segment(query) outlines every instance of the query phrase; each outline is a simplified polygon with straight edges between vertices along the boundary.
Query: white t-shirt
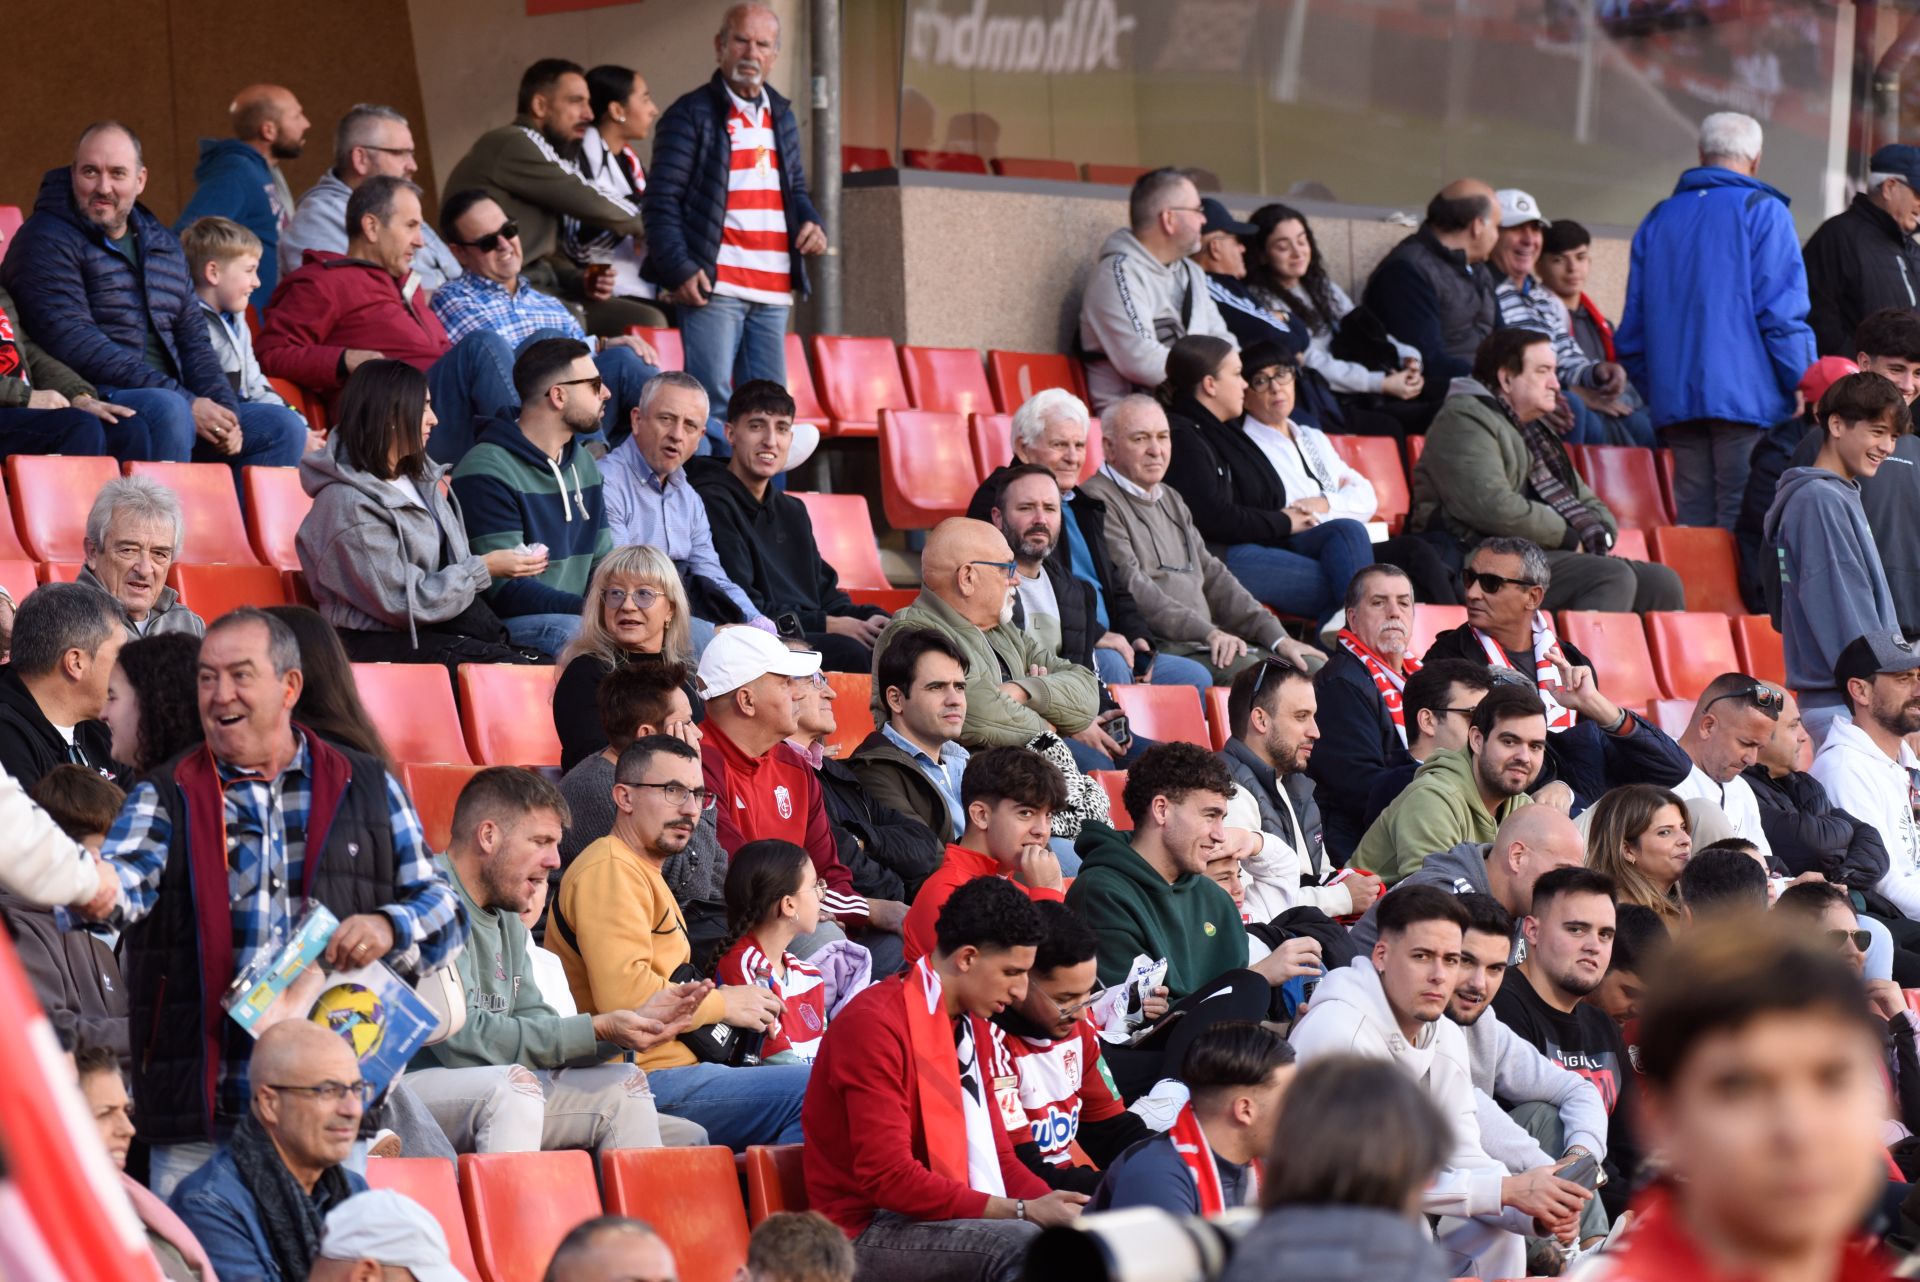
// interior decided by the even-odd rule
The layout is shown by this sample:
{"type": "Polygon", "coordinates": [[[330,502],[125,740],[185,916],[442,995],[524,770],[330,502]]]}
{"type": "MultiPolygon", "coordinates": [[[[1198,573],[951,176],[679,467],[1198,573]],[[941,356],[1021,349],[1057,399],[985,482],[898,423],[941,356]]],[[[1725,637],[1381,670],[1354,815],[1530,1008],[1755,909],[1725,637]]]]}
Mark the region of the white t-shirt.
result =
{"type": "Polygon", "coordinates": [[[1833,720],[1809,773],[1825,787],[1832,805],[1875,827],[1888,854],[1889,871],[1874,888],[1909,918],[1920,919],[1920,829],[1914,813],[1916,771],[1920,771],[1920,760],[1903,740],[1899,759],[1891,758],[1844,713],[1833,720]]]}
{"type": "Polygon", "coordinates": [[[528,955],[534,979],[543,1000],[562,1017],[571,1017],[579,1013],[559,955],[541,947],[529,947],[528,955]]]}
{"type": "Polygon", "coordinates": [[[1062,638],[1059,599],[1044,568],[1030,579],[1023,572],[1018,578],[1017,589],[1025,617],[1024,630],[1041,640],[1051,650],[1058,651],[1062,638]]]}
{"type": "Polygon", "coordinates": [[[1685,781],[1673,789],[1674,794],[1684,800],[1706,800],[1719,806],[1732,827],[1733,835],[1754,843],[1763,859],[1771,861],[1772,851],[1764,830],[1757,801],[1750,785],[1743,777],[1737,775],[1724,786],[1716,783],[1696,764],[1685,781]]]}
{"type": "Polygon", "coordinates": [[[1374,488],[1364,475],[1347,465],[1317,428],[1293,423],[1294,439],[1280,429],[1257,421],[1249,414],[1243,420],[1243,431],[1272,463],[1290,501],[1322,495],[1329,500],[1328,519],[1345,517],[1363,521],[1371,520],[1378,508],[1374,488]]]}

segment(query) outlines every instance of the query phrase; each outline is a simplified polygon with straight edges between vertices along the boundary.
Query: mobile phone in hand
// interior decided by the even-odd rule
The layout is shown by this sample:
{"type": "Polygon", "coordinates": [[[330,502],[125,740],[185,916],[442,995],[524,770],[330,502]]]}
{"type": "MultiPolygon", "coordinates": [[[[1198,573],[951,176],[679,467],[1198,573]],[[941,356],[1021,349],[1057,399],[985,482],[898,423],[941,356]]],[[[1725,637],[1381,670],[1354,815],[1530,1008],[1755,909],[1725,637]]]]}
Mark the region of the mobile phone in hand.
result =
{"type": "Polygon", "coordinates": [[[1600,1173],[1599,1162],[1592,1153],[1586,1153],[1578,1157],[1573,1163],[1556,1173],[1562,1178],[1579,1184],[1591,1191],[1596,1189],[1599,1181],[1600,1173]]]}

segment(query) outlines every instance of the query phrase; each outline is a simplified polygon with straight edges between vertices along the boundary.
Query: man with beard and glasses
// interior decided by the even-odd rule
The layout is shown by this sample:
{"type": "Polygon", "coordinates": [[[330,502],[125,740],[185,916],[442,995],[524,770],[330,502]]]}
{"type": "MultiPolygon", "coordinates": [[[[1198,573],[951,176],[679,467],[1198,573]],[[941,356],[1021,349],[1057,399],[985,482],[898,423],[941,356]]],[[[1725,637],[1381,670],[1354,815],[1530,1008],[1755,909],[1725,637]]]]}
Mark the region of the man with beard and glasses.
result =
{"type": "Polygon", "coordinates": [[[1920,761],[1905,737],[1920,730],[1920,653],[1896,633],[1869,633],[1854,640],[1842,651],[1834,669],[1834,682],[1846,694],[1849,715],[1835,717],[1810,771],[1836,807],[1875,827],[1888,856],[1888,871],[1875,888],[1905,919],[1888,922],[1898,944],[1907,946],[1920,935],[1920,831],[1915,822],[1912,779],[1920,761]]]}
{"type": "Polygon", "coordinates": [[[1632,1130],[1636,1079],[1618,1026],[1605,1012],[1581,1000],[1599,988],[1607,973],[1615,930],[1616,911],[1613,879],[1590,868],[1560,868],[1541,876],[1535,884],[1531,913],[1521,925],[1529,948],[1519,968],[1520,982],[1504,984],[1492,1003],[1503,1024],[1550,1059],[1593,1083],[1610,1116],[1604,1165],[1607,1179],[1601,1193],[1610,1215],[1624,1210],[1638,1173],[1641,1153],[1632,1130]]]}
{"type": "Polygon", "coordinates": [[[259,83],[239,91],[228,109],[234,136],[230,139],[202,139],[194,176],[198,187],[174,225],[177,234],[203,216],[223,216],[245,227],[260,239],[259,283],[252,296],[252,305],[264,309],[279,276],[279,239],[291,226],[295,205],[281,162],[301,157],[310,124],[298,99],[286,87],[259,83]]]}
{"type": "Polygon", "coordinates": [[[483,133],[447,177],[441,190],[455,192],[471,188],[484,189],[520,229],[528,282],[536,289],[577,302],[594,299],[597,328],[619,334],[627,323],[646,323],[637,313],[629,320],[604,309],[613,289],[613,273],[600,273],[590,285],[584,273],[558,251],[563,225],[572,222],[644,241],[645,230],[636,204],[604,195],[577,168],[581,144],[592,123],[592,108],[584,71],[578,64],[562,59],[541,59],[527,68],[520,81],[514,122],[483,133]]]}

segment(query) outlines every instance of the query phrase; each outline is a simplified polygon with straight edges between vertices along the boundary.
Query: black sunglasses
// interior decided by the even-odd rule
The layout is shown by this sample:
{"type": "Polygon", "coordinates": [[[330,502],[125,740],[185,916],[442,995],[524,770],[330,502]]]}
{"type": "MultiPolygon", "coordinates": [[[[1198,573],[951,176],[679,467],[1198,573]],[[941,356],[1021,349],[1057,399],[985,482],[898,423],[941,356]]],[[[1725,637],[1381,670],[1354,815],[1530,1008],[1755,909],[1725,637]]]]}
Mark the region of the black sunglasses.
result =
{"type": "MultiPolygon", "coordinates": [[[[597,374],[593,376],[568,380],[559,380],[550,386],[563,387],[577,385],[588,385],[594,393],[598,394],[603,388],[603,377],[597,374]]],[[[642,606],[643,609],[648,607],[642,606]]]]}
{"type": "Polygon", "coordinates": [[[1699,715],[1704,715],[1715,703],[1730,699],[1739,700],[1777,720],[1784,707],[1784,696],[1783,692],[1762,682],[1754,681],[1746,687],[1717,696],[1700,706],[1699,715]]]}
{"type": "Polygon", "coordinates": [[[1533,580],[1510,578],[1486,572],[1478,572],[1469,568],[1461,570],[1461,580],[1463,589],[1478,584],[1484,593],[1491,595],[1497,593],[1510,584],[1525,587],[1538,586],[1533,580]]]}
{"type": "Polygon", "coordinates": [[[516,221],[509,219],[498,229],[471,241],[457,241],[453,243],[472,248],[484,253],[495,252],[503,239],[513,239],[519,236],[520,230],[516,221]]]}

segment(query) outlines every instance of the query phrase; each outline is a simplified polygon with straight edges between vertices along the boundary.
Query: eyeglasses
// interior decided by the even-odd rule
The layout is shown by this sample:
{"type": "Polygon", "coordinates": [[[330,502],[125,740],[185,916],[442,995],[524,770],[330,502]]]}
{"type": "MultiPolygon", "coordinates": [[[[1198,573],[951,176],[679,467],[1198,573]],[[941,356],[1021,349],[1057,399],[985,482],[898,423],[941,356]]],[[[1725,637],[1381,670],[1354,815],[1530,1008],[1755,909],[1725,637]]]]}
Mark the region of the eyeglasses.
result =
{"type": "Polygon", "coordinates": [[[716,793],[704,787],[688,788],[678,783],[623,782],[626,787],[658,789],[670,805],[676,809],[682,808],[690,798],[696,801],[701,812],[712,809],[716,801],[716,793]]]}
{"type": "Polygon", "coordinates": [[[1496,574],[1475,571],[1469,568],[1461,571],[1461,580],[1463,589],[1471,587],[1477,583],[1483,592],[1490,595],[1496,594],[1509,585],[1515,585],[1523,588],[1537,586],[1535,581],[1501,576],[1496,574]]]}
{"type": "Polygon", "coordinates": [[[1714,697],[1700,707],[1697,715],[1703,715],[1715,704],[1724,700],[1739,700],[1777,720],[1784,707],[1784,696],[1783,692],[1762,682],[1754,681],[1746,687],[1714,697]]]}
{"type": "Polygon", "coordinates": [[[1167,212],[1181,212],[1199,215],[1204,218],[1206,215],[1206,210],[1202,207],[1167,207],[1167,212]]]}
{"type": "Polygon", "coordinates": [[[303,1085],[265,1084],[269,1089],[290,1094],[304,1094],[327,1103],[339,1103],[351,1094],[364,1106],[370,1103],[376,1092],[373,1084],[364,1080],[346,1083],[331,1080],[315,1085],[303,1085]]]}
{"type": "Polygon", "coordinates": [[[1291,385],[1295,380],[1295,372],[1290,368],[1282,366],[1263,372],[1249,380],[1249,386],[1256,390],[1263,390],[1282,385],[1291,385]]]}
{"type": "Polygon", "coordinates": [[[1060,1004],[1042,990],[1037,989],[1056,1013],[1056,1018],[1060,1020],[1074,1019],[1101,1000],[1107,992],[1107,987],[1099,987],[1080,1000],[1064,1005],[1060,1004]]]}
{"type": "MultiPolygon", "coordinates": [[[[368,144],[356,144],[362,150],[398,156],[413,157],[416,153],[415,148],[410,147],[406,148],[385,147],[368,144]]],[[[513,226],[510,222],[507,226],[513,226]]]]}
{"type": "Polygon", "coordinates": [[[654,588],[642,587],[631,591],[614,587],[609,587],[603,591],[603,601],[607,609],[618,612],[631,600],[635,608],[643,612],[649,610],[662,599],[663,594],[654,588]]]}
{"type": "Polygon", "coordinates": [[[1006,578],[1010,580],[1017,578],[1018,568],[1018,562],[1012,560],[1006,561],[974,560],[966,563],[968,564],[1000,569],[1006,578]]]}
{"type": "Polygon", "coordinates": [[[812,687],[821,690],[831,690],[831,685],[823,672],[816,671],[803,679],[812,687]]]}
{"type": "Polygon", "coordinates": [[[603,378],[597,374],[589,377],[567,380],[559,380],[550,386],[563,387],[578,385],[588,385],[596,395],[603,390],[603,378]]]}
{"type": "Polygon", "coordinates": [[[451,243],[475,249],[483,253],[491,253],[498,249],[503,239],[514,239],[519,236],[520,230],[516,221],[509,219],[499,228],[472,241],[455,241],[451,243]]]}
{"type": "Polygon", "coordinates": [[[1472,707],[1447,707],[1437,710],[1444,714],[1459,715],[1465,717],[1470,718],[1476,709],[1472,707]]]}
{"type": "Polygon", "coordinates": [[[1872,938],[1871,933],[1866,930],[1852,930],[1834,929],[1826,932],[1828,940],[1836,946],[1843,946],[1849,943],[1859,952],[1864,953],[1868,951],[1872,938]]]}

